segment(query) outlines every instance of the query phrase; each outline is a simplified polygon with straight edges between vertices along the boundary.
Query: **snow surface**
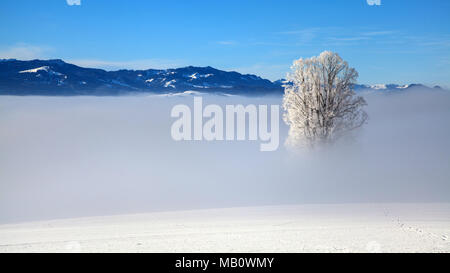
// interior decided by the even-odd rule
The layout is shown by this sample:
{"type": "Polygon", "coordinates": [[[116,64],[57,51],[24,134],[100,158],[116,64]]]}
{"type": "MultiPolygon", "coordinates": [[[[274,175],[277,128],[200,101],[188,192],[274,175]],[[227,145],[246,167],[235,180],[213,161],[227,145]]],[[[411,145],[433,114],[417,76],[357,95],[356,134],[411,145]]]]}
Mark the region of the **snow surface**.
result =
{"type": "Polygon", "coordinates": [[[374,84],[376,85],[371,85],[370,88],[377,90],[383,89],[387,89],[387,88],[386,84],[374,84]]]}
{"type": "Polygon", "coordinates": [[[0,225],[0,252],[450,252],[450,203],[407,204],[342,204],[254,207],[165,212],[56,220],[18,224],[0,225]]]}
{"type": "Polygon", "coordinates": [[[189,76],[191,78],[191,80],[200,78],[207,78],[211,76],[213,76],[213,74],[209,73],[208,74],[200,75],[196,72],[189,76]]]}
{"type": "MultiPolygon", "coordinates": [[[[19,71],[19,73],[36,73],[40,71],[45,71],[51,74],[57,75],[60,76],[64,75],[58,72],[54,72],[56,71],[51,70],[49,66],[43,66],[36,68],[27,70],[19,71]]],[[[66,77],[67,79],[67,76],[66,77]]]]}
{"type": "Polygon", "coordinates": [[[164,87],[167,87],[165,88],[170,87],[174,88],[176,87],[172,84],[176,82],[176,80],[171,80],[167,82],[164,84],[164,87]]]}
{"type": "Polygon", "coordinates": [[[37,73],[39,71],[44,70],[42,71],[47,71],[47,72],[49,71],[49,67],[47,66],[42,66],[44,67],[40,67],[33,69],[25,70],[18,72],[21,73],[37,73]]]}
{"type": "Polygon", "coordinates": [[[174,97],[195,96],[208,96],[208,94],[207,93],[203,93],[201,92],[188,90],[188,91],[176,93],[161,94],[155,95],[149,95],[149,97],[174,97]]]}

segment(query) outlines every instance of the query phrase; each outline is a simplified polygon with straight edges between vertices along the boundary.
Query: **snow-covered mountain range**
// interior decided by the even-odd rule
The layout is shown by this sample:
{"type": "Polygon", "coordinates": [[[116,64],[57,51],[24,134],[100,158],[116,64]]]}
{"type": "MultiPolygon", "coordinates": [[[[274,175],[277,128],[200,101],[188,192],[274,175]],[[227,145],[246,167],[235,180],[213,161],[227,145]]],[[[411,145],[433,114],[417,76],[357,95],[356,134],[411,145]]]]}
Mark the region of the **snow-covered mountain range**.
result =
{"type": "Polygon", "coordinates": [[[356,92],[360,91],[377,92],[396,92],[409,90],[420,89],[429,89],[440,90],[443,89],[439,86],[435,86],[431,88],[422,84],[408,84],[404,85],[390,84],[380,84],[370,85],[356,84],[354,88],[356,92]]]}
{"type": "Polygon", "coordinates": [[[196,67],[190,66],[181,68],[160,70],[161,69],[107,71],[100,69],[84,68],[58,60],[42,60],[22,61],[11,59],[0,61],[0,94],[8,94],[27,95],[31,94],[48,95],[112,95],[138,92],[175,93],[188,91],[211,92],[217,92],[231,94],[260,94],[281,93],[282,89],[280,85],[254,75],[223,71],[210,67],[196,67]]]}
{"type": "MultiPolygon", "coordinates": [[[[106,71],[101,69],[85,68],[70,64],[58,59],[54,60],[39,60],[23,61],[12,59],[2,59],[0,63],[0,94],[7,95],[114,95],[134,93],[157,93],[164,94],[183,93],[187,91],[210,93],[252,95],[283,94],[282,80],[272,82],[255,75],[224,71],[209,67],[195,67],[191,66],[172,69],[122,70],[114,71],[106,71]]],[[[355,85],[355,91],[400,91],[423,86],[415,84],[407,85],[389,85],[355,85]]]]}

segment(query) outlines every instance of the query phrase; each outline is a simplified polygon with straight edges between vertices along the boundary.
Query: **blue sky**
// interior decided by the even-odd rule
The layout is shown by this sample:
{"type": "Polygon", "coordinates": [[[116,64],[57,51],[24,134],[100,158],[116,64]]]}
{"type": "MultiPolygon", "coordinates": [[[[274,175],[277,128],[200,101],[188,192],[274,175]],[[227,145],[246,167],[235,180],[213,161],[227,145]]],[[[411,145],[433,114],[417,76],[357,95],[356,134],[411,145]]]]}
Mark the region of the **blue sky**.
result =
{"type": "Polygon", "coordinates": [[[205,66],[209,65],[221,69],[256,74],[272,80],[284,77],[294,59],[317,55],[325,49],[337,52],[360,72],[359,82],[371,84],[380,83],[420,83],[450,86],[450,0],[377,0],[253,1],[214,1],[189,1],[57,0],[1,0],[0,5],[0,58],[32,59],[37,58],[59,58],[84,66],[109,69],[130,68],[134,69],[179,67],[188,65],[205,66]]]}

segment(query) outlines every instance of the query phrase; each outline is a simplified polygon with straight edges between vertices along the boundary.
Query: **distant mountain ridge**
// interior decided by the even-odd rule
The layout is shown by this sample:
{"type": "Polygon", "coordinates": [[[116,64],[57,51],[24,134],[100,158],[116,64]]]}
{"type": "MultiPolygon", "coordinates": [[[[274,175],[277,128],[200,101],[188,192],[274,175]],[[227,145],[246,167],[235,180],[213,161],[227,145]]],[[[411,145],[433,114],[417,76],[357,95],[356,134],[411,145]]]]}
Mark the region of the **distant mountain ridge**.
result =
{"type": "Polygon", "coordinates": [[[196,67],[190,66],[181,68],[169,69],[126,70],[106,71],[101,69],[85,68],[70,64],[60,60],[40,60],[22,61],[12,59],[0,61],[0,94],[21,95],[113,95],[148,92],[155,93],[173,93],[189,91],[209,92],[233,94],[245,94],[252,95],[282,93],[283,89],[280,85],[255,75],[224,71],[209,67],[196,67]]]}
{"type": "MultiPolygon", "coordinates": [[[[61,96],[80,95],[116,95],[138,93],[149,93],[166,94],[191,92],[232,94],[247,95],[283,94],[283,80],[271,81],[252,74],[245,74],[220,70],[210,67],[196,67],[192,66],[170,69],[125,70],[109,71],[101,69],[80,67],[63,61],[59,59],[49,60],[38,60],[22,61],[14,59],[0,59],[0,95],[57,95],[61,96]]],[[[355,85],[355,91],[402,91],[414,88],[431,88],[418,84],[403,85],[385,84],[378,85],[355,85]]]]}
{"type": "Polygon", "coordinates": [[[354,86],[354,88],[356,92],[361,91],[376,91],[381,92],[379,91],[388,92],[397,92],[418,89],[441,90],[443,89],[439,86],[435,86],[431,88],[422,84],[408,84],[404,85],[390,84],[382,84],[368,85],[358,84],[354,86]]]}

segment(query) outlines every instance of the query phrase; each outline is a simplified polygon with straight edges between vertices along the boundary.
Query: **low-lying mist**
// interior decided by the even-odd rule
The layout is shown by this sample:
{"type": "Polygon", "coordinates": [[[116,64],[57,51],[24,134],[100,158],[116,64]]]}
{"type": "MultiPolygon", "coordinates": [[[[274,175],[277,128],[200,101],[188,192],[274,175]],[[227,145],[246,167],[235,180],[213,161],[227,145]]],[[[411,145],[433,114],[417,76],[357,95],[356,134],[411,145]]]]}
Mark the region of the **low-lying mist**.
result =
{"type": "MultiPolygon", "coordinates": [[[[172,106],[181,103],[193,106],[193,96],[177,97],[142,96],[124,97],[0,97],[0,222],[7,222],[142,212],[243,206],[318,203],[379,202],[450,202],[450,94],[446,92],[413,91],[395,94],[365,94],[369,122],[351,137],[334,146],[314,151],[290,152],[283,144],[289,128],[280,120],[280,146],[276,152],[259,152],[259,141],[174,141],[171,137],[171,126],[176,119],[169,116],[172,106]]],[[[203,104],[281,104],[281,97],[250,98],[249,97],[203,96],[203,104]]]]}

